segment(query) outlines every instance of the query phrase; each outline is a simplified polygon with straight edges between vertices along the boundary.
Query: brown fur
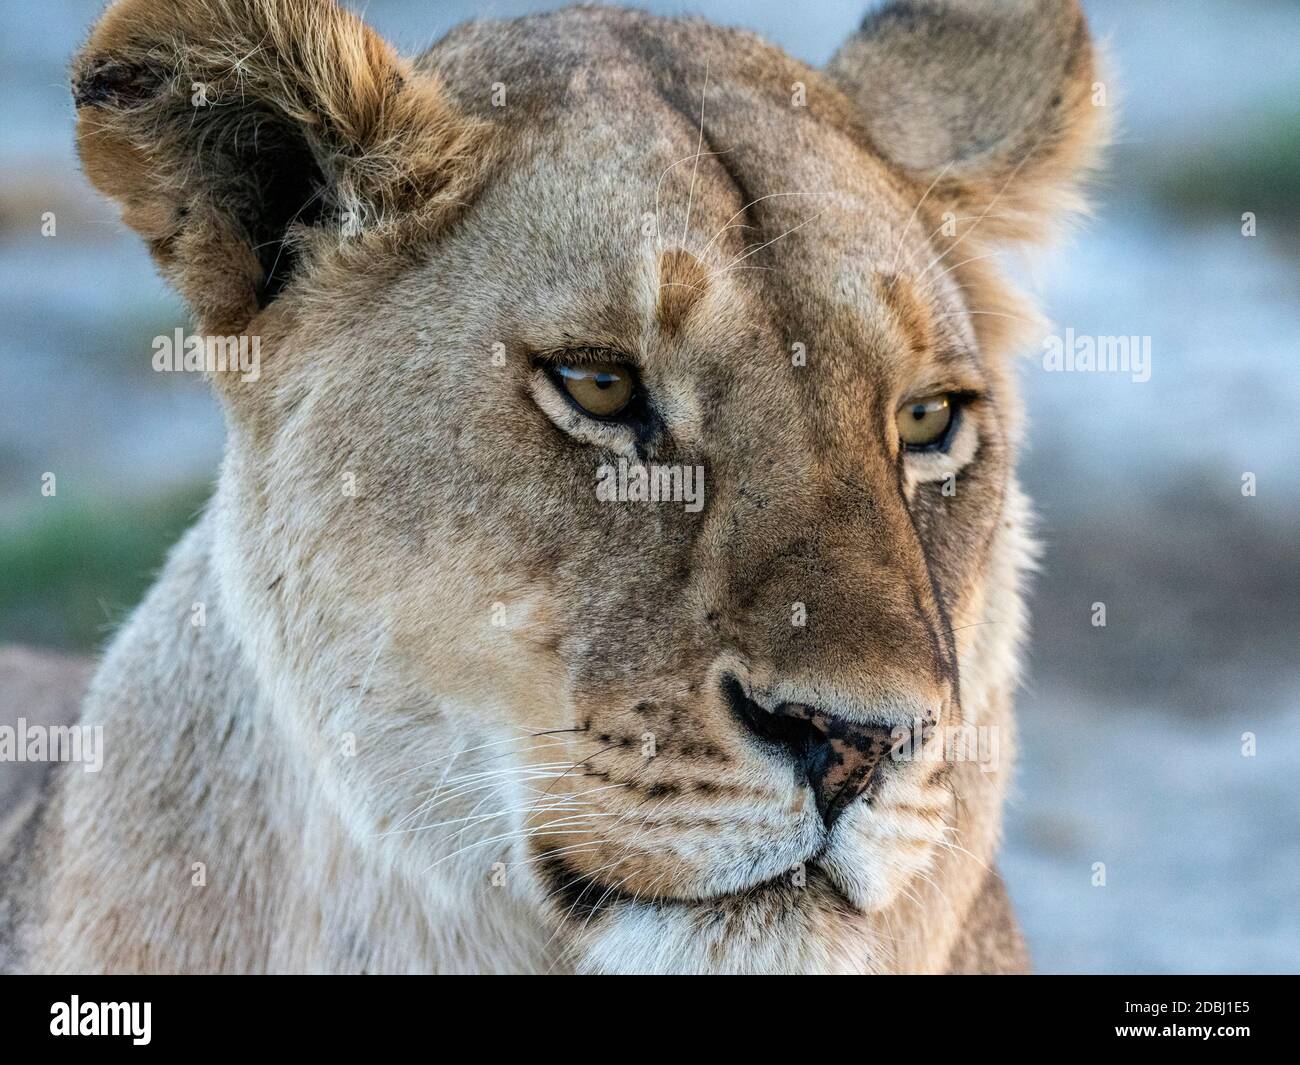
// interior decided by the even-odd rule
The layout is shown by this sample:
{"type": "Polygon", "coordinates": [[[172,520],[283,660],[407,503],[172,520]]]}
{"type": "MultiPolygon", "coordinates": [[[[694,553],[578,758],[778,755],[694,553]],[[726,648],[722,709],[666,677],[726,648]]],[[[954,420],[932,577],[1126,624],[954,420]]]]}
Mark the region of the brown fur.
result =
{"type": "Polygon", "coordinates": [[[659,265],[659,292],[657,314],[659,326],[667,334],[675,333],[683,324],[706,291],[709,281],[707,268],[693,255],[681,249],[675,249],[660,256],[659,265]]]}
{"type": "Polygon", "coordinates": [[[145,5],[128,1],[111,5],[75,63],[72,88],[78,105],[78,144],[87,175],[102,191],[122,202],[124,220],[144,236],[161,268],[191,303],[202,330],[213,333],[240,331],[265,301],[270,272],[286,254],[285,242],[310,236],[316,249],[364,233],[391,238],[395,229],[425,238],[464,204],[486,160],[481,128],[451,111],[436,77],[418,74],[358,18],[332,4],[273,0],[159,0],[145,5]],[[262,167],[259,160],[280,156],[282,169],[262,167]],[[295,232],[304,215],[317,224],[295,232]],[[209,102],[197,107],[193,101],[200,90],[209,102]]]}

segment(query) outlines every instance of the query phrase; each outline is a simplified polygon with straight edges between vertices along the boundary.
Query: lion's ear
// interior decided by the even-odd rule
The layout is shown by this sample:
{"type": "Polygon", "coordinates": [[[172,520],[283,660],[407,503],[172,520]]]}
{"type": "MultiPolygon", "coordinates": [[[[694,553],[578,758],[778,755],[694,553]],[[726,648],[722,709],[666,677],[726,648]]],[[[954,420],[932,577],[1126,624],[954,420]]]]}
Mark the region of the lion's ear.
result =
{"type": "Polygon", "coordinates": [[[980,224],[983,234],[1008,239],[1033,239],[1053,214],[1079,207],[1076,189],[1079,178],[1093,162],[1105,138],[1104,100],[1096,96],[1093,47],[1078,0],[895,0],[871,15],[830,61],[827,72],[855,102],[877,149],[890,162],[933,188],[932,197],[952,204],[962,216],[986,214],[980,224]]]}
{"type": "Polygon", "coordinates": [[[344,240],[379,230],[414,212],[429,220],[461,199],[474,152],[475,128],[456,114],[433,76],[417,72],[361,21],[329,0],[116,0],[99,22],[72,68],[79,154],[91,182],[122,205],[124,220],[145,238],[162,269],[191,305],[202,328],[211,332],[239,332],[292,278],[301,250],[322,236],[344,240]]]}

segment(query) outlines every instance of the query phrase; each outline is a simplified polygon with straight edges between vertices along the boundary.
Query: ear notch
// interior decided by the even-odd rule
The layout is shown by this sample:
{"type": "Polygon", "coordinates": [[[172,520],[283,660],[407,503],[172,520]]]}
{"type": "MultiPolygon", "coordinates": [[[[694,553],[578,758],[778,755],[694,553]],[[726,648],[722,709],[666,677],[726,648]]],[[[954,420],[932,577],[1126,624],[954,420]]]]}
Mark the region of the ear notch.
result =
{"type": "Polygon", "coordinates": [[[455,112],[434,76],[416,71],[361,21],[329,0],[118,0],[105,13],[73,67],[73,93],[78,112],[77,143],[85,171],[93,184],[122,205],[124,220],[143,236],[168,277],[189,301],[205,330],[237,330],[277,295],[321,237],[336,243],[411,226],[427,231],[464,200],[475,174],[481,128],[455,112]]]}
{"type": "Polygon", "coordinates": [[[1093,106],[1094,53],[1086,22],[1077,0],[894,0],[870,15],[831,60],[827,72],[855,102],[877,149],[887,160],[932,189],[931,200],[955,209],[958,217],[983,214],[979,226],[983,236],[1024,241],[1041,236],[1052,216],[1084,206],[1077,192],[1079,180],[1095,162],[1106,135],[1105,107],[1093,106]]]}

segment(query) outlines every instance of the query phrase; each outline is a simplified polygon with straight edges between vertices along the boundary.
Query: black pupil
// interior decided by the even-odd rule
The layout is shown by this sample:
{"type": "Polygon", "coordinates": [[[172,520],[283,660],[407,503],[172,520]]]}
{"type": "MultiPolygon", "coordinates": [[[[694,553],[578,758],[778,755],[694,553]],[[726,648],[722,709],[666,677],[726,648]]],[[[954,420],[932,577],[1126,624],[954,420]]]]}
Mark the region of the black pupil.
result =
{"type": "Polygon", "coordinates": [[[605,373],[596,373],[594,381],[598,388],[603,390],[607,389],[619,380],[616,375],[605,373]]]}
{"type": "Polygon", "coordinates": [[[919,404],[913,407],[912,414],[916,421],[923,420],[926,414],[926,406],[919,404]]]}

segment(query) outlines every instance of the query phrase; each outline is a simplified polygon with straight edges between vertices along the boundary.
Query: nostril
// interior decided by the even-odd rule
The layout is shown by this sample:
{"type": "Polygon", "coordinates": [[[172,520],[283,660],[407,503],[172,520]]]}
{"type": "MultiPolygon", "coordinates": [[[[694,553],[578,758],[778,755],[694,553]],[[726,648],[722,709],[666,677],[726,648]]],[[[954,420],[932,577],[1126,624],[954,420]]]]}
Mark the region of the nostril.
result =
{"type": "Polygon", "coordinates": [[[824,742],[822,734],[810,720],[769,711],[749,698],[737,678],[728,674],[723,681],[723,693],[736,716],[749,731],[763,741],[781,746],[789,750],[800,764],[819,755],[824,742]]]}

